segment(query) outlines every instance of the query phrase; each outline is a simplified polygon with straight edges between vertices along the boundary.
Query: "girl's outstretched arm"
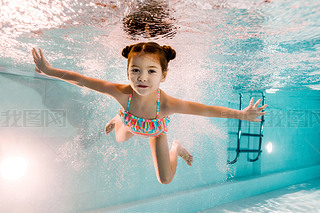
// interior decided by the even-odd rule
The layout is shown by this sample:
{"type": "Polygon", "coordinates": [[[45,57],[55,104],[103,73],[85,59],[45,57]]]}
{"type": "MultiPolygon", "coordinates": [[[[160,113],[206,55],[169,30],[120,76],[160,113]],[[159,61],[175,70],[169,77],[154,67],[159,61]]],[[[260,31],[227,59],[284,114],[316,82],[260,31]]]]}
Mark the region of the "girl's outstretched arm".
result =
{"type": "Polygon", "coordinates": [[[39,49],[39,54],[35,48],[33,48],[32,51],[33,58],[36,65],[35,70],[36,72],[60,79],[79,86],[84,87],[106,94],[110,95],[116,98],[116,100],[119,94],[120,90],[119,89],[124,86],[123,85],[117,84],[102,80],[94,78],[87,77],[78,73],[71,71],[61,69],[53,68],[50,63],[46,60],[43,54],[41,49],[39,49]]]}
{"type": "Polygon", "coordinates": [[[260,112],[267,107],[267,104],[258,108],[259,104],[261,100],[260,98],[253,106],[253,97],[250,101],[249,106],[242,110],[236,110],[231,108],[220,106],[210,106],[198,103],[187,101],[182,100],[174,98],[171,98],[167,107],[170,108],[170,114],[176,113],[189,114],[204,116],[210,117],[231,118],[250,121],[256,122],[260,122],[262,120],[256,118],[266,114],[266,112],[260,112]]]}

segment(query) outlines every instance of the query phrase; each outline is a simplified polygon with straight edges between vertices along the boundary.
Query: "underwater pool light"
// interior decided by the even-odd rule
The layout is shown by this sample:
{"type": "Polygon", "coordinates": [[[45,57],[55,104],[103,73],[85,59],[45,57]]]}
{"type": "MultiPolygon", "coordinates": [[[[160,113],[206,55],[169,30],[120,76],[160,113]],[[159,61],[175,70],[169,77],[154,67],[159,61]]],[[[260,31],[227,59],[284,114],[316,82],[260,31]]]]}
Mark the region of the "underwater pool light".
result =
{"type": "Polygon", "coordinates": [[[266,149],[268,153],[271,153],[272,151],[272,147],[273,149],[272,144],[271,142],[268,142],[266,146],[266,149]]]}
{"type": "Polygon", "coordinates": [[[16,180],[22,177],[26,174],[27,168],[27,162],[24,158],[20,157],[8,157],[10,158],[5,158],[1,163],[1,171],[2,177],[8,180],[16,180]]]}

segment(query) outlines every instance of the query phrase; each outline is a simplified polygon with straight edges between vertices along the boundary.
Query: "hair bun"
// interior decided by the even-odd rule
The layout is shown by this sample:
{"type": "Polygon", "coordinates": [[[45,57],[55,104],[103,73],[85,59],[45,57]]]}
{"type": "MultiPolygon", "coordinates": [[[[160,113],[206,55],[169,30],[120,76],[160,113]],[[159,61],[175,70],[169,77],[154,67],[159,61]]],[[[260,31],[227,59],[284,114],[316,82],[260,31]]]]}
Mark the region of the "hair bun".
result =
{"type": "Polygon", "coordinates": [[[122,51],[122,56],[126,58],[128,58],[128,56],[131,50],[134,45],[129,45],[131,46],[126,46],[122,51]]]}
{"type": "Polygon", "coordinates": [[[176,56],[176,51],[169,46],[163,45],[162,47],[166,55],[167,60],[169,63],[169,61],[174,59],[176,56]]]}

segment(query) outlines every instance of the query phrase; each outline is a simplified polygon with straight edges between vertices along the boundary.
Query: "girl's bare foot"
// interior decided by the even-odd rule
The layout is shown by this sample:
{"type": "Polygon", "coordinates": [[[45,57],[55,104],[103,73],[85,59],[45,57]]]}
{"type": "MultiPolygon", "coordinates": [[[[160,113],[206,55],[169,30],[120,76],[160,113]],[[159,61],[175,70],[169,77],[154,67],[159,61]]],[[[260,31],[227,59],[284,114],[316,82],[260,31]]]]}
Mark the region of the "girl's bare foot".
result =
{"type": "Polygon", "coordinates": [[[184,159],[189,166],[191,166],[191,165],[193,161],[193,156],[185,149],[186,148],[182,146],[179,141],[176,140],[174,141],[173,142],[172,148],[176,148],[177,150],[177,152],[178,156],[179,156],[184,159]]]}
{"type": "Polygon", "coordinates": [[[114,128],[117,121],[119,121],[120,118],[119,115],[116,115],[113,119],[106,124],[105,130],[105,134],[107,134],[111,132],[114,128]]]}

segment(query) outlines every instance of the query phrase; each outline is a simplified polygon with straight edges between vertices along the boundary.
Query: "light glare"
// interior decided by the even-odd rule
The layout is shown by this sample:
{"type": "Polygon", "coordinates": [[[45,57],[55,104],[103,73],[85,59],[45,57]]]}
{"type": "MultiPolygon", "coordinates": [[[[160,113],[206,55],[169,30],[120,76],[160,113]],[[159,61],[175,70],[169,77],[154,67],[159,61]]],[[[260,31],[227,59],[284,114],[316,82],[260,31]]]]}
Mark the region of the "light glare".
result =
{"type": "Polygon", "coordinates": [[[1,165],[1,169],[2,177],[8,180],[16,180],[24,176],[27,170],[27,164],[26,160],[20,157],[12,157],[4,159],[1,165]]]}
{"type": "Polygon", "coordinates": [[[270,141],[266,146],[266,149],[268,153],[271,153],[272,151],[272,147],[273,149],[272,144],[270,141]]]}
{"type": "Polygon", "coordinates": [[[266,89],[266,93],[277,93],[275,92],[279,91],[279,89],[275,89],[271,88],[270,89],[266,89]]]}

